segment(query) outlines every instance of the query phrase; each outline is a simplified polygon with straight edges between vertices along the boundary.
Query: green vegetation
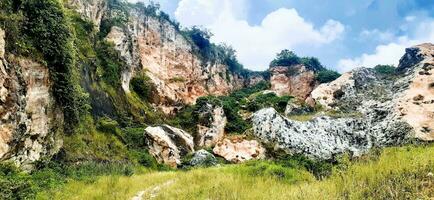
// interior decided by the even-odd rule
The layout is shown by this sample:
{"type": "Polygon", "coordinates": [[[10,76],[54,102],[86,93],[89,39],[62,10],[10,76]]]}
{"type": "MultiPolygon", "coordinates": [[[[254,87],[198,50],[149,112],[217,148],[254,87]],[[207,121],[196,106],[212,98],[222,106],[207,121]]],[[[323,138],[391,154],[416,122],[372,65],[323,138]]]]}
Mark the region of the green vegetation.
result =
{"type": "Polygon", "coordinates": [[[378,74],[387,75],[393,75],[395,73],[395,69],[397,69],[392,65],[376,65],[374,68],[374,69],[378,74]]]}
{"type": "Polygon", "coordinates": [[[316,76],[316,80],[320,82],[321,83],[327,83],[331,82],[335,80],[341,76],[341,74],[333,70],[324,69],[317,72],[316,76]]]}
{"type": "Polygon", "coordinates": [[[262,93],[262,91],[267,89],[271,86],[266,82],[261,82],[254,86],[241,89],[232,93],[228,96],[219,96],[221,97],[210,96],[202,97],[198,99],[195,105],[187,106],[180,110],[180,111],[175,118],[171,120],[172,125],[179,126],[186,130],[190,131],[192,133],[196,133],[196,126],[201,120],[198,115],[200,110],[207,104],[215,105],[223,107],[228,122],[225,129],[228,133],[237,134],[241,134],[251,127],[250,122],[244,120],[240,113],[242,111],[253,112],[266,107],[273,107],[280,112],[284,112],[287,102],[293,97],[287,96],[278,97],[273,93],[262,93]]]}
{"type": "Polygon", "coordinates": [[[80,114],[85,112],[87,107],[85,106],[86,96],[83,92],[74,73],[75,61],[75,55],[72,44],[73,37],[71,31],[68,20],[61,3],[55,0],[27,0],[22,2],[19,11],[23,13],[24,19],[21,34],[25,34],[25,38],[29,40],[32,44],[43,56],[43,58],[50,70],[51,79],[54,81],[53,88],[53,92],[57,102],[63,107],[66,123],[67,121],[66,129],[72,125],[78,123],[80,114]]]}
{"type": "Polygon", "coordinates": [[[102,66],[102,77],[106,83],[110,84],[111,86],[116,87],[120,86],[121,74],[122,70],[126,68],[126,64],[121,57],[119,51],[115,50],[114,48],[114,44],[110,43],[106,41],[102,41],[97,44],[96,50],[100,63],[101,68],[102,66]]]}
{"type": "MultiPolygon", "coordinates": [[[[434,170],[434,145],[428,145],[416,146],[392,147],[383,150],[377,149],[365,156],[354,159],[343,156],[339,163],[332,166],[332,174],[325,177],[321,180],[317,180],[302,166],[295,167],[290,164],[286,165],[270,161],[258,161],[237,165],[227,165],[220,167],[171,172],[154,172],[130,176],[104,176],[92,183],[81,181],[72,180],[63,187],[38,194],[39,199],[51,198],[60,199],[130,199],[140,191],[151,190],[157,186],[161,186],[161,190],[154,193],[156,199],[291,199],[429,199],[434,197],[434,178],[428,174],[434,170]]],[[[145,192],[144,199],[149,198],[150,192],[145,192]]]]}
{"type": "Polygon", "coordinates": [[[310,69],[314,71],[319,71],[324,70],[324,68],[317,58],[313,57],[299,57],[292,51],[285,49],[278,53],[275,59],[270,63],[270,67],[280,66],[284,66],[289,67],[293,65],[301,64],[305,65],[308,69],[310,69]]]}

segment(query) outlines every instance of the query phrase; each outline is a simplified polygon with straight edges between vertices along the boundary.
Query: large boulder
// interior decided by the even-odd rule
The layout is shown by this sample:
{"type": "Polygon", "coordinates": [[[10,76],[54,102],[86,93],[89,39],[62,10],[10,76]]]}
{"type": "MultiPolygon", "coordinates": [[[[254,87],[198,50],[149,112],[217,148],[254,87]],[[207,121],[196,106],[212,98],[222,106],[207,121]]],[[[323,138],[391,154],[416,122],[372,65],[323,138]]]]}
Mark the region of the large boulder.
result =
{"type": "Polygon", "coordinates": [[[215,146],[213,150],[214,154],[218,155],[222,157],[226,160],[233,163],[241,163],[249,160],[260,159],[265,158],[265,150],[258,141],[254,140],[247,140],[240,138],[231,138],[233,139],[226,138],[215,146]]]}
{"type": "Polygon", "coordinates": [[[202,106],[199,112],[199,124],[197,125],[198,131],[196,141],[197,146],[202,147],[212,147],[225,136],[225,128],[227,121],[223,108],[221,106],[217,106],[207,103],[202,106]]]}
{"type": "Polygon", "coordinates": [[[181,164],[181,157],[186,155],[189,153],[194,152],[194,146],[193,137],[188,133],[180,129],[165,125],[160,126],[152,127],[147,127],[144,134],[147,145],[149,149],[149,153],[160,163],[162,163],[174,168],[181,164]]]}
{"type": "Polygon", "coordinates": [[[276,150],[280,150],[290,154],[303,154],[314,158],[327,159],[333,159],[335,155],[350,151],[355,156],[360,155],[372,147],[377,146],[395,144],[399,144],[405,142],[409,131],[407,124],[400,122],[393,122],[387,123],[379,122],[375,123],[366,119],[358,118],[334,118],[325,116],[317,117],[310,121],[306,122],[297,121],[288,119],[282,116],[272,108],[267,108],[254,113],[253,122],[254,135],[264,143],[276,150]]]}

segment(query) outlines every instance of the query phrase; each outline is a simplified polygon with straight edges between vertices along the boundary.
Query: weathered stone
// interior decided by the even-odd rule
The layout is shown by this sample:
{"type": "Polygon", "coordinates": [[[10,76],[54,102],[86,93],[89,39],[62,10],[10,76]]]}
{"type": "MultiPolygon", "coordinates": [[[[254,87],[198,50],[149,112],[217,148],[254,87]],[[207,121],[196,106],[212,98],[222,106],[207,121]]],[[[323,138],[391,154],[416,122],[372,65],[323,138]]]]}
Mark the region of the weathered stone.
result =
{"type": "Polygon", "coordinates": [[[214,155],[205,150],[201,149],[203,150],[196,151],[193,156],[189,163],[190,166],[212,166],[217,165],[217,160],[214,155]]]}
{"type": "Polygon", "coordinates": [[[285,66],[278,66],[270,68],[271,76],[270,80],[271,84],[271,90],[275,92],[278,96],[287,95],[291,95],[301,100],[305,100],[317,84],[315,77],[315,71],[307,69],[304,65],[294,65],[289,67],[285,66]]]}
{"type": "Polygon", "coordinates": [[[239,163],[254,159],[261,159],[265,158],[265,150],[258,141],[254,140],[248,140],[236,138],[229,139],[227,138],[220,142],[215,146],[213,150],[214,154],[218,155],[222,157],[226,160],[233,163],[239,163]]]}
{"type": "Polygon", "coordinates": [[[68,0],[68,6],[73,8],[76,11],[81,14],[83,18],[90,20],[95,26],[98,31],[104,15],[107,10],[107,1],[103,0],[68,0]]]}
{"type": "Polygon", "coordinates": [[[302,122],[288,119],[282,116],[272,108],[267,108],[254,113],[253,122],[254,135],[262,141],[277,150],[282,150],[289,154],[304,154],[313,158],[328,159],[333,159],[335,155],[350,151],[354,155],[359,155],[374,146],[380,146],[403,143],[406,139],[409,133],[405,123],[396,122],[384,123],[381,121],[376,122],[358,118],[333,118],[325,116],[317,117],[310,121],[306,122],[302,122]]]}
{"type": "Polygon", "coordinates": [[[0,28],[0,60],[4,58],[5,52],[5,32],[4,30],[0,28]]]}
{"type": "Polygon", "coordinates": [[[422,44],[408,49],[401,60],[399,69],[396,69],[398,73],[394,79],[384,77],[376,74],[374,70],[366,68],[359,68],[345,74],[336,80],[330,83],[320,85],[312,92],[311,96],[317,102],[329,109],[342,110],[348,112],[356,112],[371,113],[375,111],[366,110],[365,104],[387,104],[385,114],[393,116],[391,121],[405,121],[412,127],[415,133],[415,137],[424,140],[434,140],[434,90],[430,86],[434,81],[433,69],[434,63],[434,45],[430,44],[422,44]]]}
{"type": "MultiPolygon", "coordinates": [[[[237,73],[230,71],[226,65],[221,61],[211,62],[204,62],[195,52],[195,46],[178,31],[176,27],[169,22],[152,16],[145,16],[144,13],[135,9],[131,9],[128,21],[124,29],[113,27],[106,39],[116,44],[114,49],[118,50],[128,63],[128,68],[123,71],[121,76],[123,89],[127,92],[129,91],[129,82],[136,74],[146,73],[155,87],[155,95],[153,99],[153,103],[162,109],[165,113],[174,113],[183,104],[191,104],[195,103],[197,98],[208,95],[227,95],[232,91],[246,86],[253,85],[265,79],[261,73],[251,73],[247,76],[243,76],[237,73]]],[[[104,17],[109,17],[117,14],[108,12],[104,17]]]]}
{"type": "Polygon", "coordinates": [[[287,105],[284,112],[285,115],[300,115],[309,113],[313,112],[313,108],[308,106],[302,105],[301,105],[298,103],[294,102],[290,100],[287,105]]]}
{"type": "Polygon", "coordinates": [[[181,157],[186,155],[189,153],[194,152],[194,148],[193,137],[188,133],[180,129],[176,128],[166,125],[151,127],[147,127],[144,134],[149,151],[151,155],[155,157],[158,162],[166,164],[171,167],[176,168],[181,162],[181,157]]]}
{"type": "Polygon", "coordinates": [[[224,137],[225,132],[225,128],[227,121],[223,108],[219,106],[215,106],[207,103],[200,109],[199,113],[199,117],[198,132],[196,142],[197,146],[202,147],[212,147],[219,141],[224,137]]]}
{"type": "Polygon", "coordinates": [[[32,169],[32,163],[39,160],[44,157],[49,157],[58,151],[62,144],[60,137],[63,127],[63,116],[51,93],[51,83],[48,68],[31,60],[22,58],[15,58],[11,56],[11,60],[8,63],[4,60],[8,67],[2,66],[0,73],[0,100],[2,103],[2,112],[0,112],[0,159],[6,159],[13,160],[24,169],[32,169]]]}

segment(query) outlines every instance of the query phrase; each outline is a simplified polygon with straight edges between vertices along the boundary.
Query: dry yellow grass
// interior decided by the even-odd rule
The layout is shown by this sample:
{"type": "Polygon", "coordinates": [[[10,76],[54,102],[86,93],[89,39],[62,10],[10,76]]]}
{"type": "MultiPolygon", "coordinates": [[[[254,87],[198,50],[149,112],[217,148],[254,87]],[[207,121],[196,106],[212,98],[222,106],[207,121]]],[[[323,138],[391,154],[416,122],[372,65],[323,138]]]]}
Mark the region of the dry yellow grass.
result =
{"type": "Polygon", "coordinates": [[[316,180],[307,172],[298,170],[294,172],[290,182],[274,178],[270,176],[253,176],[246,172],[248,167],[244,165],[234,165],[203,169],[197,169],[189,171],[161,172],[151,172],[146,174],[129,177],[101,177],[96,183],[88,183],[73,181],[67,184],[63,189],[49,193],[43,193],[39,195],[39,199],[131,199],[137,192],[156,187],[172,180],[173,184],[163,186],[154,194],[156,199],[281,199],[430,199],[434,198],[434,178],[429,176],[430,172],[434,173],[434,145],[426,145],[424,146],[394,147],[383,150],[381,156],[362,158],[357,161],[346,162],[336,167],[332,176],[322,181],[316,180]]]}

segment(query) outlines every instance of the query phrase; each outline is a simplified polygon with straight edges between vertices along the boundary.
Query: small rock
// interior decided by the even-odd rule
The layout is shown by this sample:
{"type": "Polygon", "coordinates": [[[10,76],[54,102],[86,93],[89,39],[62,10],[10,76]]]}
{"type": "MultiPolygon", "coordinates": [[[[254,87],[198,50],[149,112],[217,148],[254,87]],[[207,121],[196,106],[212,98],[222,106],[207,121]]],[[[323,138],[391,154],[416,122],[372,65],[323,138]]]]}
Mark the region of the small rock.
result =
{"type": "Polygon", "coordinates": [[[194,153],[193,158],[190,160],[189,165],[192,166],[213,166],[217,165],[217,160],[214,155],[205,150],[202,149],[194,153]]]}
{"type": "Polygon", "coordinates": [[[213,152],[218,155],[224,158],[228,161],[234,163],[241,163],[249,160],[265,158],[265,148],[262,147],[258,141],[254,140],[248,140],[236,138],[232,139],[225,139],[214,147],[213,152]]]}

